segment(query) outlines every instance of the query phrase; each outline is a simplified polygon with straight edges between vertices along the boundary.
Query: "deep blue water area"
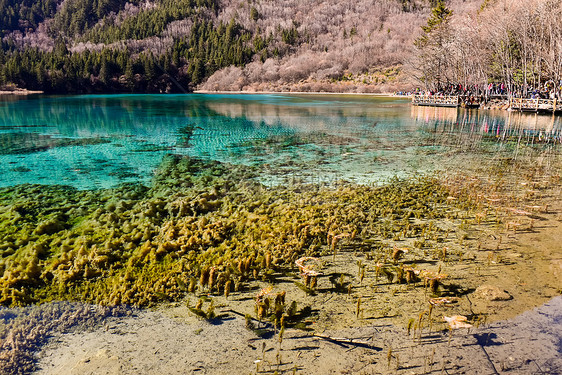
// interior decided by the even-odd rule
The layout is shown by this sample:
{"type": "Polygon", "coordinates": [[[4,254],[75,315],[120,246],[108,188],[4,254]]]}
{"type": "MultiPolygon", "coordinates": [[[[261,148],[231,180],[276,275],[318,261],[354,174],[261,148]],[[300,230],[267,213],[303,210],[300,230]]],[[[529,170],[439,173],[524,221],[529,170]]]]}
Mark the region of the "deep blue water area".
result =
{"type": "Polygon", "coordinates": [[[341,95],[287,95],[235,94],[229,95],[190,94],[186,95],[115,95],[0,97],[0,187],[29,183],[70,185],[80,189],[108,188],[127,182],[149,183],[156,169],[166,154],[181,154],[235,164],[260,166],[262,183],[277,184],[292,180],[327,183],[342,179],[360,183],[380,182],[392,176],[402,177],[448,167],[467,153],[475,154],[482,148],[473,146],[489,142],[493,152],[511,151],[507,143],[553,145],[560,144],[562,123],[559,117],[502,112],[472,111],[458,109],[411,107],[408,98],[341,95]]]}

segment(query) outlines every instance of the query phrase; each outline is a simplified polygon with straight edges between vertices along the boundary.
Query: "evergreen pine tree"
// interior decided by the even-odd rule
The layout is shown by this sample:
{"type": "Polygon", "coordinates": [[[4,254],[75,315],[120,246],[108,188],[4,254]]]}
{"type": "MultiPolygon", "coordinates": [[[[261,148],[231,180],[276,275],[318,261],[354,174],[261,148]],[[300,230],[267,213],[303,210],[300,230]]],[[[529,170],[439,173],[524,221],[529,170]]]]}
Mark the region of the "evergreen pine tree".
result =
{"type": "Polygon", "coordinates": [[[98,78],[105,86],[109,83],[110,79],[109,65],[108,62],[105,57],[103,57],[101,62],[101,66],[98,78]]]}

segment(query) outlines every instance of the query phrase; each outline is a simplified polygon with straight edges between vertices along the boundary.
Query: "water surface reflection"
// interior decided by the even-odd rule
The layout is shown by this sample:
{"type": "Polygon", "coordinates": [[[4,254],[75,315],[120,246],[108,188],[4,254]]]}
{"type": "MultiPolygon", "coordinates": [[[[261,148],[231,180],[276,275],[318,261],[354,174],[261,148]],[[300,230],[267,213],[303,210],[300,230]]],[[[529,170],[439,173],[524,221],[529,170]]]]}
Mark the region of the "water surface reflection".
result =
{"type": "Polygon", "coordinates": [[[409,100],[368,96],[324,95],[192,95],[123,95],[58,97],[40,96],[0,102],[0,187],[24,183],[67,184],[82,189],[109,187],[125,182],[149,183],[154,170],[166,154],[175,153],[239,164],[253,165],[263,169],[262,181],[271,185],[288,181],[330,182],[342,179],[363,183],[382,181],[394,175],[405,176],[447,167],[451,150],[479,153],[482,142],[493,142],[496,146],[519,137],[519,143],[560,144],[562,124],[559,117],[503,112],[460,110],[446,108],[410,107],[409,100]]]}

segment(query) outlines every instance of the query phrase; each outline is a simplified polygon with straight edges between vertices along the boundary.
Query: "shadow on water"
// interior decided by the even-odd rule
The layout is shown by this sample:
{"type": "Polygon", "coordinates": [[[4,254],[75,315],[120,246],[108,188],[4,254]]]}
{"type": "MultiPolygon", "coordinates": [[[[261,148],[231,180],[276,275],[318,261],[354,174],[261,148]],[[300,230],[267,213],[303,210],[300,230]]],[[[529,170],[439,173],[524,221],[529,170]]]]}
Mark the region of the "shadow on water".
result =
{"type": "Polygon", "coordinates": [[[497,335],[494,333],[485,333],[481,334],[475,334],[473,335],[477,341],[480,346],[496,346],[504,344],[498,341],[493,341],[498,339],[497,335]]]}

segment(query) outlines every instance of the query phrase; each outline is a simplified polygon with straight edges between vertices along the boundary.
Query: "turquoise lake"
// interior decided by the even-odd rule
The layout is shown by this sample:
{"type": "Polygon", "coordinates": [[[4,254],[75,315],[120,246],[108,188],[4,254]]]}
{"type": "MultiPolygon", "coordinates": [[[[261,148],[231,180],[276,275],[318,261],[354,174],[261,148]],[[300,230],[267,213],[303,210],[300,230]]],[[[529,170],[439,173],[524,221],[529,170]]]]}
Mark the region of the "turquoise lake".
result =
{"type": "Polygon", "coordinates": [[[562,122],[558,116],[441,108],[411,107],[409,98],[339,95],[222,95],[190,94],[186,95],[119,95],[0,97],[0,187],[29,183],[69,185],[81,189],[110,188],[122,183],[139,182],[149,185],[152,175],[166,154],[178,154],[230,163],[261,167],[261,182],[267,185],[295,182],[332,183],[341,179],[358,183],[380,183],[393,176],[402,177],[461,166],[468,160],[485,159],[506,153],[517,156],[519,146],[539,144],[547,150],[561,143],[562,122]],[[509,147],[503,140],[512,140],[509,147]]]}

